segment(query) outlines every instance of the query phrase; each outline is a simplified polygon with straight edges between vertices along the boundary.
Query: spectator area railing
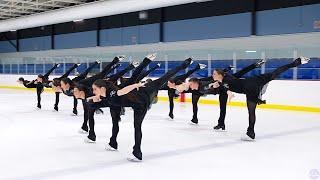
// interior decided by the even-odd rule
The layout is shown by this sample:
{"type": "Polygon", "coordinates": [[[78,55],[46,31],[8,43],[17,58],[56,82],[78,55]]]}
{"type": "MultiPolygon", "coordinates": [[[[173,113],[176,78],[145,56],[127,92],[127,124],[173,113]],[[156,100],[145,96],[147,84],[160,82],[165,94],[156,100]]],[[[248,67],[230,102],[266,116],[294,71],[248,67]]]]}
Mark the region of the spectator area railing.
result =
{"type": "MultiPolygon", "coordinates": [[[[235,66],[235,72],[259,60],[260,59],[239,59],[237,60],[195,60],[193,64],[188,68],[193,68],[198,63],[202,63],[207,65],[207,68],[200,70],[193,74],[194,77],[204,77],[212,75],[212,70],[221,68],[222,69],[229,66],[235,66]]],[[[311,58],[311,61],[307,64],[289,70],[280,75],[277,79],[297,79],[320,80],[320,58],[311,58]]],[[[44,62],[36,64],[20,63],[4,63],[0,64],[0,74],[43,74],[50,69],[53,65],[53,63],[44,62]]],[[[247,77],[270,72],[279,67],[285,64],[292,62],[293,58],[278,58],[276,59],[267,59],[267,62],[260,68],[255,69],[245,75],[244,77],[247,77]]],[[[149,67],[155,66],[157,63],[161,63],[161,67],[156,70],[149,75],[152,77],[158,77],[164,74],[168,70],[180,64],[181,60],[179,61],[169,60],[171,61],[154,61],[150,63],[149,67]]],[[[58,75],[62,74],[69,68],[74,64],[69,62],[61,62],[59,67],[53,72],[53,75],[58,75]]],[[[73,75],[78,72],[80,73],[84,71],[94,60],[88,60],[85,62],[79,62],[82,64],[70,75],[73,75]]],[[[109,62],[102,62],[101,65],[92,70],[93,73],[98,72],[109,62]]],[[[126,67],[131,62],[121,62],[121,66],[115,71],[120,70],[126,67]]],[[[177,74],[182,74],[185,72],[182,71],[177,74]]],[[[125,75],[130,77],[130,74],[125,75]]]]}

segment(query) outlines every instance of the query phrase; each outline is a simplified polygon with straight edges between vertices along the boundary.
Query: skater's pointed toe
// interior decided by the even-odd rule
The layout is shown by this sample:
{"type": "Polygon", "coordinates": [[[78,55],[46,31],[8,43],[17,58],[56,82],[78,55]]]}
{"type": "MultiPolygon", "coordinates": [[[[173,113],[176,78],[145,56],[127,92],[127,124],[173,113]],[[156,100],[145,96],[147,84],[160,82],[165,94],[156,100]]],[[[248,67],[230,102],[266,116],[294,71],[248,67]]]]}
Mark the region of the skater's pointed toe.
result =
{"type": "Polygon", "coordinates": [[[171,113],[169,113],[169,117],[172,119],[174,119],[174,115],[171,113]]]}
{"type": "Polygon", "coordinates": [[[309,62],[310,60],[310,58],[304,57],[299,57],[299,58],[301,62],[301,64],[305,64],[309,62]]]}
{"type": "Polygon", "coordinates": [[[199,64],[200,69],[204,69],[208,66],[207,65],[199,63],[199,64]]]}
{"type": "Polygon", "coordinates": [[[158,53],[151,53],[153,54],[149,54],[145,57],[151,60],[154,60],[156,58],[157,54],[158,53]]]}
{"type": "Polygon", "coordinates": [[[225,131],[225,125],[218,125],[214,127],[214,130],[217,131],[225,131]]]}
{"type": "Polygon", "coordinates": [[[124,55],[120,55],[116,57],[120,60],[118,61],[122,61],[126,58],[125,57],[124,55]]]}
{"type": "Polygon", "coordinates": [[[256,67],[260,67],[267,61],[265,59],[260,59],[256,64],[255,63],[256,67]]]}
{"type": "Polygon", "coordinates": [[[140,62],[136,61],[135,60],[132,64],[135,68],[139,66],[140,62]]]}

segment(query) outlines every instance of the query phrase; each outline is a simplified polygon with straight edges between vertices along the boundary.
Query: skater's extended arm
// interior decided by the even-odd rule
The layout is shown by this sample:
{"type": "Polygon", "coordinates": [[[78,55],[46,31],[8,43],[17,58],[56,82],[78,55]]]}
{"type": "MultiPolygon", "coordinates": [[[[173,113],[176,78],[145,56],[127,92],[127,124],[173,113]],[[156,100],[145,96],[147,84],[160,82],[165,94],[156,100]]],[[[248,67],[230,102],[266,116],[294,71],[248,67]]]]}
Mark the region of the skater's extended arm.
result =
{"type": "Polygon", "coordinates": [[[169,81],[167,85],[168,85],[169,88],[178,90],[180,92],[185,92],[189,90],[189,83],[187,82],[185,82],[179,85],[175,85],[175,84],[169,81]]]}
{"type": "Polygon", "coordinates": [[[138,89],[140,87],[144,87],[144,83],[135,83],[137,84],[133,84],[125,87],[117,91],[117,95],[120,96],[122,96],[129,93],[130,92],[135,89],[138,89]]]}

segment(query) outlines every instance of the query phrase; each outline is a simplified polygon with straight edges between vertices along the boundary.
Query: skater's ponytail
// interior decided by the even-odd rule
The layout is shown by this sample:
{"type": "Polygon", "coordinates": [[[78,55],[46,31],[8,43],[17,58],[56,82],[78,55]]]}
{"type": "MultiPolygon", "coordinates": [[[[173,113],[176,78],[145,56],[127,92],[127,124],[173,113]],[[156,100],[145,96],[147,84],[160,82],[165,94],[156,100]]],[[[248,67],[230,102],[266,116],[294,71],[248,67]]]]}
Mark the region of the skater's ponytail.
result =
{"type": "Polygon", "coordinates": [[[54,77],[53,82],[52,84],[56,87],[61,87],[61,83],[59,82],[61,82],[59,78],[55,78],[54,77]]]}
{"type": "Polygon", "coordinates": [[[199,84],[200,80],[198,78],[192,77],[194,78],[190,78],[189,81],[190,82],[199,84]]]}
{"type": "Polygon", "coordinates": [[[38,74],[38,78],[41,78],[44,82],[45,78],[42,74],[38,74]]]}
{"type": "Polygon", "coordinates": [[[89,88],[87,86],[77,83],[76,85],[75,83],[75,89],[76,87],[79,91],[83,91],[86,95],[89,91],[89,88]]]}
{"type": "Polygon", "coordinates": [[[65,84],[69,84],[71,86],[69,87],[74,87],[74,84],[70,78],[64,78],[60,80],[65,84]]]}
{"type": "MultiPolygon", "coordinates": [[[[93,84],[99,88],[103,88],[102,87],[106,88],[106,92],[109,93],[112,91],[118,91],[119,89],[114,83],[110,81],[106,81],[101,79],[97,79],[99,80],[96,80],[93,84]]],[[[126,98],[131,101],[134,102],[141,102],[134,94],[128,93],[127,95],[126,93],[126,98]]]]}
{"type": "Polygon", "coordinates": [[[99,80],[96,80],[93,84],[98,87],[101,88],[103,87],[106,88],[107,92],[109,92],[113,90],[117,90],[119,89],[118,87],[114,85],[115,84],[109,81],[106,81],[102,79],[97,79],[99,80]]]}
{"type": "Polygon", "coordinates": [[[215,69],[216,73],[222,76],[225,76],[226,72],[223,70],[219,69],[215,69]]]}

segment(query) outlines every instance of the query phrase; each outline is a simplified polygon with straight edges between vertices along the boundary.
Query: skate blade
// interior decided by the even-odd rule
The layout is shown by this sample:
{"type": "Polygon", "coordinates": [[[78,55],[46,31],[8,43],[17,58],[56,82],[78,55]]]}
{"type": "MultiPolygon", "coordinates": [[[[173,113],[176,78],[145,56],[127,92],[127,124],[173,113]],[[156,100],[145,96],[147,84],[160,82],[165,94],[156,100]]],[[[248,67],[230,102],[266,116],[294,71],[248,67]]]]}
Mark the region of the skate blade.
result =
{"type": "Polygon", "coordinates": [[[88,134],[88,132],[81,129],[77,132],[80,134],[88,134]]]}
{"type": "Polygon", "coordinates": [[[227,132],[227,130],[218,129],[214,129],[215,132],[227,132]]]}
{"type": "Polygon", "coordinates": [[[141,160],[140,160],[134,157],[135,158],[130,158],[132,157],[126,159],[129,160],[127,161],[138,163],[143,161],[141,160]]]}
{"type": "Polygon", "coordinates": [[[108,151],[113,151],[114,152],[118,150],[112,147],[108,144],[109,145],[106,145],[105,149],[108,151]]]}
{"type": "Polygon", "coordinates": [[[245,136],[240,138],[242,139],[240,140],[249,142],[253,142],[256,141],[248,136],[245,136]]]}
{"type": "Polygon", "coordinates": [[[189,122],[189,125],[196,126],[200,126],[198,124],[191,122],[189,122]]]}
{"type": "Polygon", "coordinates": [[[85,141],[83,142],[90,144],[92,144],[96,142],[97,141],[94,141],[88,138],[87,138],[83,140],[85,141]]]}
{"type": "Polygon", "coordinates": [[[165,118],[169,121],[173,121],[175,120],[169,117],[165,118]]]}

